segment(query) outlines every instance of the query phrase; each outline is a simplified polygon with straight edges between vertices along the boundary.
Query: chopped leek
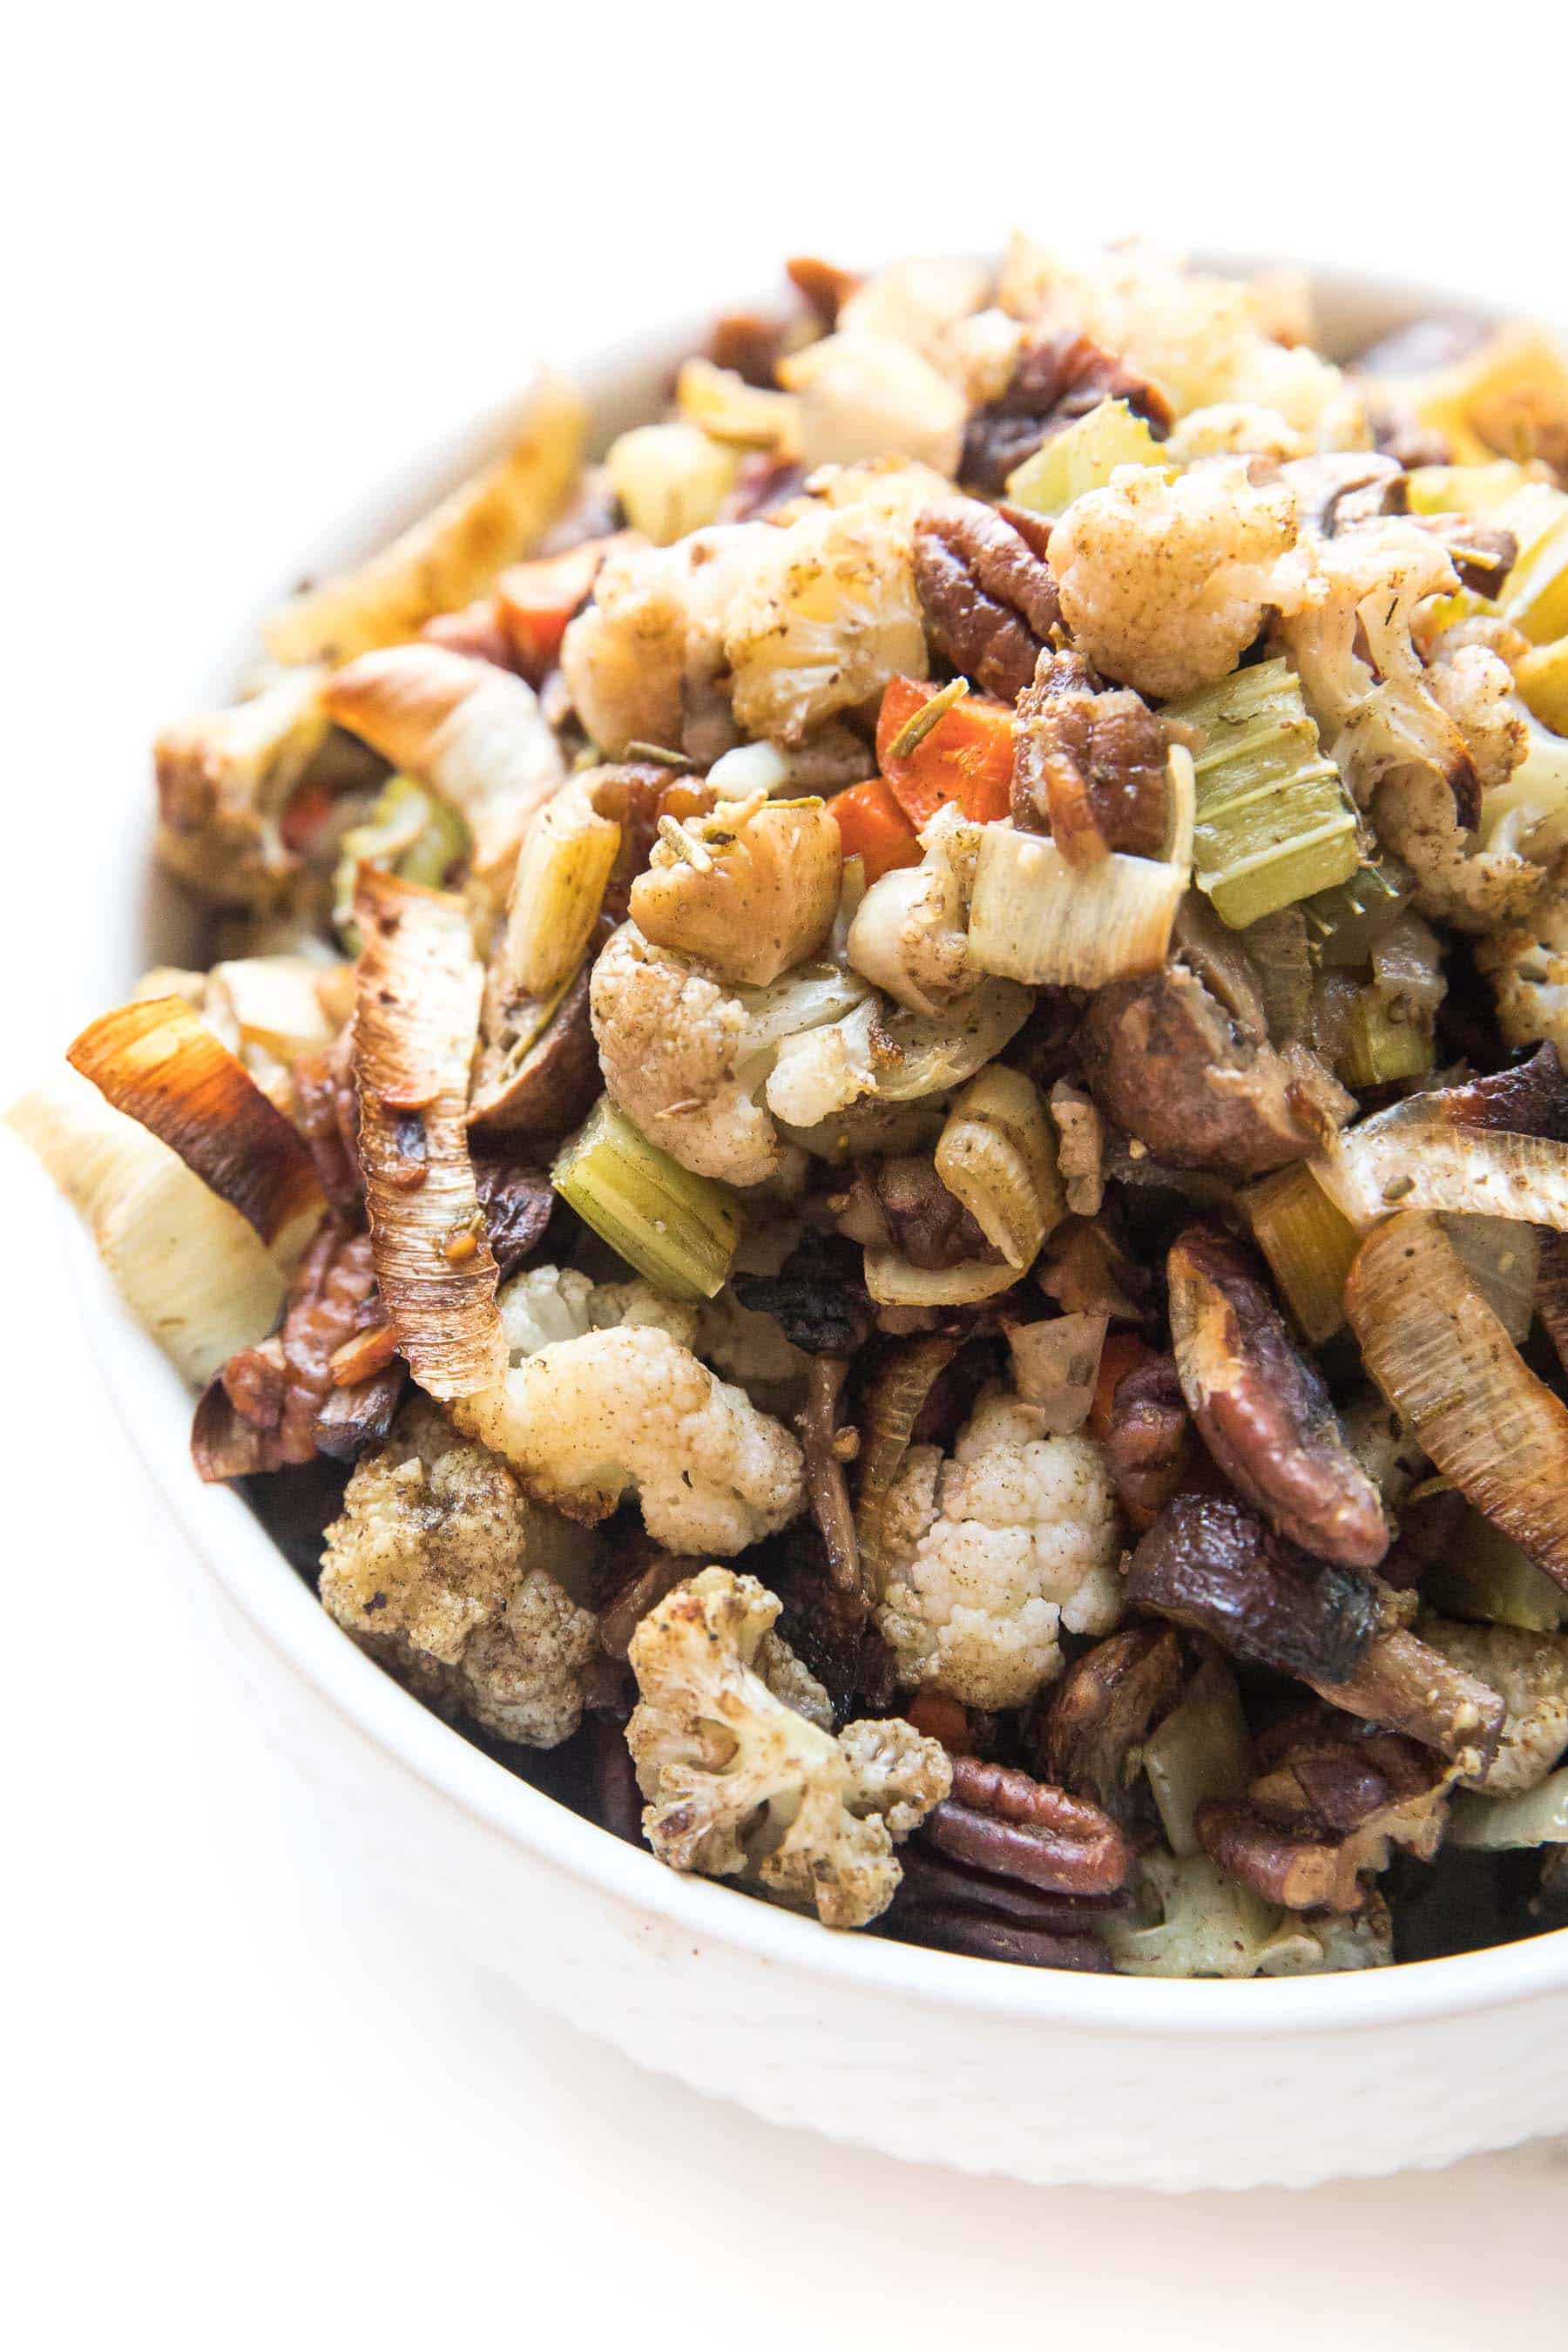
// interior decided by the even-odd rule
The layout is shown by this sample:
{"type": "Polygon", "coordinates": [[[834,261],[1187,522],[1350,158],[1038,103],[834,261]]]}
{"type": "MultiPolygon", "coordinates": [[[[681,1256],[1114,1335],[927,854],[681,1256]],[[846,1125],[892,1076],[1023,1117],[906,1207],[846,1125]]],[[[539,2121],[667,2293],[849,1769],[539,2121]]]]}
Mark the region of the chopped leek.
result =
{"type": "Polygon", "coordinates": [[[1199,1669],[1186,1696],[1145,1742],[1142,1760],[1170,1849],[1181,1858],[1201,1852],[1194,1822],[1199,1805],[1209,1799],[1239,1799],[1254,1777],[1252,1745],[1234,1676],[1224,1662],[1212,1658],[1199,1669]]]}
{"type": "Polygon", "coordinates": [[[720,368],[700,355],[684,362],[677,381],[676,400],[682,417],[715,443],[748,449],[792,447],[798,438],[797,403],[791,394],[751,385],[736,372],[720,368]]]}
{"type": "Polygon", "coordinates": [[[622,829],[615,820],[597,814],[586,787],[574,780],[546,802],[529,823],[509,896],[504,963],[509,982],[521,996],[542,1000],[556,994],[575,971],[585,951],[620,845],[622,829]]]}
{"type": "Polygon", "coordinates": [[[1343,1287],[1359,1244],[1359,1234],[1306,1167],[1297,1163],[1243,1190],[1237,1199],[1254,1235],[1305,1336],[1316,1346],[1325,1341],[1344,1324],[1343,1287]]]}
{"type": "Polygon", "coordinates": [[[1568,635],[1547,645],[1540,646],[1516,664],[1515,676],[1519,692],[1531,713],[1543,726],[1561,735],[1568,735],[1568,635]]]}
{"type": "Polygon", "coordinates": [[[1358,968],[1367,963],[1374,940],[1402,914],[1414,894],[1414,877],[1402,862],[1389,856],[1359,866],[1346,880],[1314,895],[1301,903],[1312,953],[1320,965],[1358,968]]]}
{"type": "Polygon", "coordinates": [[[668,545],[714,521],[740,470],[738,451],[722,446],[691,423],[679,421],[638,426],[622,435],[610,446],[605,463],[610,484],[632,528],[658,546],[668,545]]]}
{"type": "Polygon", "coordinates": [[[1430,1569],[1422,1582],[1422,1599],[1445,1615],[1500,1624],[1533,1632],[1556,1633],[1568,1623],[1568,1594],[1512,1540],[1479,1512],[1471,1510],[1447,1554],[1430,1569]]]}
{"type": "Polygon", "coordinates": [[[1022,1274],[1032,1265],[1046,1237],[1066,1213],[1065,1192],[1058,1171],[1055,1135],[1034,1085],[1023,1072],[993,1065],[970,1082],[954,1101],[935,1153],[935,1171],[942,1184],[969,1212],[993,1247],[999,1250],[1009,1267],[1022,1274]]]}
{"type": "Polygon", "coordinates": [[[1155,466],[1163,463],[1160,446],[1147,424],[1122,400],[1106,400],[1050,438],[1007,478],[1006,493],[1009,501],[1054,520],[1082,494],[1108,484],[1115,468],[1125,465],[1155,466]]]}
{"type": "Polygon", "coordinates": [[[1408,475],[1406,491],[1409,512],[1426,517],[1449,513],[1475,517],[1488,515],[1526,486],[1529,478],[1522,467],[1510,459],[1500,459],[1493,462],[1456,466],[1434,466],[1416,468],[1408,475]]]}
{"type": "Polygon", "coordinates": [[[1533,1790],[1500,1800],[1463,1790],[1456,1793],[1447,1838],[1454,1846],[1489,1851],[1519,1850],[1568,1843],[1568,1769],[1558,1769],[1533,1790]]]}
{"type": "Polygon", "coordinates": [[[601,1099],[580,1131],[564,1145],[552,1170],[552,1187],[582,1220],[626,1261],[667,1295],[679,1298],[713,1297],[722,1286],[745,1225],[742,1204],[729,1187],[687,1171],[652,1144],[606,1097],[601,1099]]]}
{"type": "Polygon", "coordinates": [[[1185,869],[1173,865],[1113,852],[1090,866],[1076,866],[1064,858],[1053,842],[994,823],[982,829],[969,934],[971,955],[980,969],[1034,985],[1056,984],[1096,988],[1120,978],[1157,971],[1166,959],[1173,918],[1187,883],[1185,869]]]}
{"type": "Polygon", "coordinates": [[[1426,1024],[1409,1019],[1375,986],[1359,988],[1346,1009],[1342,1048],[1336,1059],[1336,1072],[1352,1090],[1427,1075],[1434,1066],[1435,1054],[1432,1032],[1426,1024]]]}
{"type": "Polygon", "coordinates": [[[1348,880],[1361,862],[1356,816],[1334,762],[1323,754],[1297,678],[1282,658],[1234,673],[1218,686],[1172,701],[1165,714],[1202,731],[1205,740],[1194,759],[1197,803],[1194,878],[1228,926],[1240,929],[1270,913],[1348,880]]]}
{"type": "Polygon", "coordinates": [[[343,835],[334,881],[333,924],[345,941],[354,946],[353,899],[359,866],[366,864],[426,887],[438,887],[453,866],[470,852],[469,830],[457,809],[412,776],[396,772],[384,783],[366,821],[343,835]]]}
{"type": "Polygon", "coordinates": [[[1442,1215],[1440,1222],[1474,1280],[1516,1345],[1527,1339],[1534,1316],[1534,1301],[1542,1254],[1540,1232],[1529,1223],[1500,1216],[1463,1213],[1442,1215]]]}

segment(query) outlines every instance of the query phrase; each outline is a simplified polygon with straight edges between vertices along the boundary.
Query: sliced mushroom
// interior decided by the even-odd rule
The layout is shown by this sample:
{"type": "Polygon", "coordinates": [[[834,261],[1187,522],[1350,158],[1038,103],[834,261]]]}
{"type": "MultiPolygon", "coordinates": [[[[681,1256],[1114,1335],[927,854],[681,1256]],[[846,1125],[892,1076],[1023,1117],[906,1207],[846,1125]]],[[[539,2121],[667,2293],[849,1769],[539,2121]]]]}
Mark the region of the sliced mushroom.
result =
{"type": "Polygon", "coordinates": [[[1276,1534],[1247,1506],[1226,1500],[1189,1496],[1176,1497],[1140,1541],[1130,1562],[1126,1592],[1131,1604],[1211,1636],[1234,1654],[1312,1682],[1347,1683],[1360,1669],[1380,1628],[1382,1612],[1379,1594],[1370,1580],[1344,1566],[1315,1559],[1276,1534]]]}
{"type": "Polygon", "coordinates": [[[1044,1776],[1075,1793],[1089,1797],[1122,1827],[1128,1822],[1142,1761],[1142,1744],[1157,1719],[1175,1702],[1187,1676],[1181,1643],[1173,1631],[1134,1626],[1099,1643],[1073,1665],[1053,1694],[1041,1726],[1037,1757],[1044,1776]]]}
{"type": "Polygon", "coordinates": [[[1109,1423],[1103,1441],[1107,1466],[1123,1511],[1136,1530],[1145,1531],[1177,1491],[1191,1467],[1193,1455],[1189,1418],[1173,1360],[1162,1353],[1136,1364],[1119,1380],[1112,1393],[1109,1423]]]}
{"type": "Polygon", "coordinates": [[[1323,538],[1383,515],[1404,509],[1405,470],[1394,457],[1374,451],[1336,451],[1320,453],[1287,463],[1280,475],[1295,495],[1300,522],[1323,538]]]}
{"type": "Polygon", "coordinates": [[[1466,1777],[1484,1772],[1495,1758],[1508,1711],[1502,1697],[1485,1682],[1462,1668],[1404,1627],[1395,1625],[1379,1633],[1356,1672],[1340,1681],[1309,1676],[1321,1696],[1342,1711],[1405,1734],[1430,1748],[1463,1762],[1466,1777]]]}
{"type": "Polygon", "coordinates": [[[1377,1565],[1388,1549],[1389,1531],[1376,1486],[1350,1451],[1322,1378],[1293,1343],[1282,1318],[1237,1244],[1205,1226],[1191,1226],[1172,1245],[1167,1263],[1172,1334],[1183,1393],[1208,1448],[1227,1477],[1289,1539],[1322,1558],[1365,1569],[1377,1565]]]}
{"type": "Polygon", "coordinates": [[[591,958],[584,961],[538,1032],[520,1045],[515,1036],[509,1045],[506,1022],[499,1023],[496,1035],[482,1046],[467,1122],[477,1135],[558,1136],[582,1120],[603,1088],[590,1015],[591,958]]]}

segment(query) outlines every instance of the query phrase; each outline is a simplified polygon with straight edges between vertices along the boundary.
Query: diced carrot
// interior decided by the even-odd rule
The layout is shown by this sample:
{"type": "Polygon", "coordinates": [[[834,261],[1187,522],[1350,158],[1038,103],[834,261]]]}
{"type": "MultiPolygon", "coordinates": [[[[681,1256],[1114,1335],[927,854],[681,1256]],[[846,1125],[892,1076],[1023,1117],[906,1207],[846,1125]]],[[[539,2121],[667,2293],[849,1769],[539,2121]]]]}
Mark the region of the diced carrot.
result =
{"type": "Polygon", "coordinates": [[[967,1708],[956,1699],[940,1691],[928,1688],[920,1690],[904,1708],[905,1719],[924,1735],[937,1740],[952,1755],[967,1755],[975,1753],[967,1708]]]}
{"type": "Polygon", "coordinates": [[[566,626],[591,593],[601,564],[617,541],[615,537],[587,541],[557,555],[521,562],[504,569],[496,583],[496,601],[500,620],[526,672],[537,682],[556,660],[566,626]]]}
{"type": "Polygon", "coordinates": [[[864,862],[865,879],[868,886],[892,868],[920,864],[921,854],[913,828],[879,775],[838,793],[827,804],[839,825],[844,856],[860,856],[864,862]]]}
{"type": "Polygon", "coordinates": [[[1133,1334],[1113,1333],[1108,1336],[1103,1346],[1094,1396],[1088,1420],[1089,1433],[1101,1443],[1109,1436],[1115,1392],[1122,1379],[1134,1369],[1153,1359],[1156,1352],[1133,1334]]]}
{"type": "Polygon", "coordinates": [[[878,761],[896,799],[915,828],[921,828],[942,804],[956,802],[965,816],[982,824],[1005,817],[1009,812],[1013,761],[1013,709],[994,698],[970,694],[951,707],[909,754],[894,758],[890,749],[897,737],[934,690],[927,684],[898,676],[885,688],[877,725],[878,761]]]}
{"type": "Polygon", "coordinates": [[[332,812],[333,795],[329,787],[321,782],[306,783],[294,793],[282,812],[278,829],[284,846],[296,856],[306,855],[314,837],[326,824],[332,812]]]}

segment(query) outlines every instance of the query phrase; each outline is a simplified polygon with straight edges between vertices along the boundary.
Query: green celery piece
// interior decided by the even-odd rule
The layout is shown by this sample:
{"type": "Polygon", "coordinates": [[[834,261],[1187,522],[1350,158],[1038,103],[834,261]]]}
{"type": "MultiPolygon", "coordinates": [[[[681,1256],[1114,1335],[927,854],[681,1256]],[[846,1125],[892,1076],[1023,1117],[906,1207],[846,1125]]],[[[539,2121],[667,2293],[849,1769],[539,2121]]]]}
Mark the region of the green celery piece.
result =
{"type": "Polygon", "coordinates": [[[1568,1621],[1568,1595],[1513,1542],[1479,1513],[1469,1514],[1452,1549],[1423,1580],[1422,1598],[1441,1613],[1541,1632],[1559,1632],[1568,1621]]]}
{"type": "Polygon", "coordinates": [[[1237,929],[1349,878],[1360,862],[1357,819],[1335,764],[1323,754],[1298,681],[1284,660],[1276,660],[1234,674],[1218,687],[1172,701],[1165,713],[1204,732],[1203,748],[1194,755],[1197,808],[1194,838],[1194,879],[1226,924],[1237,929]]]}
{"type": "Polygon", "coordinates": [[[1147,424],[1123,400],[1107,400],[1050,438],[1007,477],[1006,498],[1013,503],[1055,520],[1084,492],[1105,486],[1118,465],[1161,465],[1161,447],[1147,424]]]}
{"type": "Polygon", "coordinates": [[[390,871],[402,879],[428,887],[438,887],[455,864],[468,854],[471,839],[461,814],[411,775],[400,772],[392,775],[382,788],[366,821],[343,834],[334,881],[333,923],[348,945],[358,950],[352,909],[358,869],[362,862],[390,871]]]}
{"type": "Polygon", "coordinates": [[[1410,904],[1415,879],[1400,860],[1385,857],[1360,866],[1346,881],[1303,902],[1310,951],[1321,965],[1356,969],[1367,963],[1374,941],[1410,904]]]}
{"type": "Polygon", "coordinates": [[[1336,1067],[1344,1083],[1354,1090],[1428,1074],[1434,1066],[1434,1041],[1429,1028],[1419,1023],[1394,1019],[1386,1000],[1374,986],[1358,990],[1347,1019],[1344,1049],[1336,1067]]]}
{"type": "Polygon", "coordinates": [[[656,1146],[605,1096],[577,1134],[562,1148],[552,1171],[552,1185],[580,1218],[613,1250],[668,1297],[690,1300],[714,1297],[722,1286],[746,1223],[742,1204],[731,1188],[687,1171],[656,1146]]]}

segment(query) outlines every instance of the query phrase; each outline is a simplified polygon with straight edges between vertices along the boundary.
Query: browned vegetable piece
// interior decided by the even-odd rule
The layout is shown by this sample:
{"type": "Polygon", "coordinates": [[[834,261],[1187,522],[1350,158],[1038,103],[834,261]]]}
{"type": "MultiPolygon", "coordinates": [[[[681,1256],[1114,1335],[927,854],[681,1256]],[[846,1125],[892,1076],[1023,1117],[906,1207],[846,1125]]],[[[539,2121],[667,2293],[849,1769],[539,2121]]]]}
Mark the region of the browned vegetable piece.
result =
{"type": "Polygon", "coordinates": [[[1068,329],[1024,347],[1005,389],[996,398],[974,410],[967,425],[959,478],[978,489],[996,494],[1005,487],[1007,477],[1048,438],[1108,399],[1121,400],[1149,424],[1157,439],[1169,431],[1173,412],[1161,391],[1086,335],[1068,329]]]}
{"type": "Polygon", "coordinates": [[[401,1357],[395,1357],[386,1366],[352,1385],[332,1388],[315,1421],[315,1440],[318,1453],[342,1463],[356,1460],[361,1453],[387,1437],[406,1382],[408,1368],[401,1357]]]}
{"type": "Polygon", "coordinates": [[[1568,1370],[1568,1234],[1548,1232],[1542,1234],[1535,1297],[1535,1310],[1552,1344],[1560,1363],[1568,1370]]]}
{"type": "Polygon", "coordinates": [[[544,1240],[557,1201],[547,1169],[475,1150],[471,1153],[478,1200],[484,1217],[486,1232],[500,1279],[506,1279],[544,1240]]]}
{"type": "Polygon", "coordinates": [[[1568,1075],[1563,1072],[1555,1045],[1542,1044],[1528,1059],[1459,1085],[1434,1090],[1424,1097],[1425,1107],[1440,1110],[1449,1125],[1458,1129],[1471,1128],[1536,1136],[1560,1141],[1568,1140],[1568,1075]]]}
{"type": "Polygon", "coordinates": [[[600,1643],[609,1658],[623,1661],[626,1658],[630,1639],[641,1619],[677,1586],[700,1573],[704,1563],[698,1559],[657,1552],[619,1584],[599,1611],[600,1643]]]}
{"type": "Polygon", "coordinates": [[[520,1053],[504,1020],[481,1053],[468,1123],[479,1135],[558,1136],[582,1120],[603,1088],[590,1018],[591,958],[583,963],[544,1024],[520,1053]]]}
{"type": "Polygon", "coordinates": [[[1068,862],[1087,865],[1114,851],[1158,858],[1165,843],[1167,744],[1164,730],[1139,695],[1128,688],[1109,689],[1076,651],[1046,651],[1017,705],[1010,808],[1016,828],[1051,835],[1068,862]]]}
{"type": "Polygon", "coordinates": [[[1384,1869],[1394,1845],[1428,1858],[1441,1840],[1451,1775],[1426,1749],[1393,1732],[1363,1730],[1327,1717],[1302,1729],[1239,1802],[1210,1799],[1197,1808],[1196,1825],[1202,1845],[1217,1866],[1267,1900],[1297,1910],[1356,1911],[1365,1900],[1368,1876],[1384,1869]]]}
{"type": "Polygon", "coordinates": [[[1038,1761],[1047,1778],[1072,1792],[1089,1797],[1114,1820],[1125,1826],[1142,1763],[1142,1744],[1157,1720],[1175,1703],[1187,1676],[1181,1644],[1173,1632],[1132,1626],[1099,1643],[1073,1665],[1053,1693],[1045,1712],[1037,1746],[1038,1761]]]}
{"type": "Polygon", "coordinates": [[[1359,1670],[1378,1631],[1382,1613],[1378,1593],[1369,1579],[1339,1564],[1317,1559],[1272,1532],[1249,1507],[1224,1499],[1179,1495],[1141,1540],[1131,1559],[1127,1588],[1129,1601],[1191,1629],[1210,1634],[1234,1654],[1314,1682],[1345,1683],[1359,1670]]]}
{"type": "Polygon", "coordinates": [[[914,575],[929,633],[938,648],[970,682],[1007,701],[1014,701],[1033,680],[1038,656],[1060,616],[1054,580],[1047,564],[1016,525],[979,500],[957,497],[934,502],[920,513],[914,531],[914,575]]]}
{"type": "Polygon", "coordinates": [[[326,1207],[312,1158],[299,1132],[266,1096],[240,1062],[179,995],[136,1000],[100,1015],[67,1049],[69,1063],[95,1085],[112,1107],[135,1119],[175,1152],[211,1190],[244,1215],[263,1240],[286,1260],[297,1254],[326,1207]]]}
{"type": "Polygon", "coordinates": [[[1281,470],[1295,497],[1300,521],[1325,538],[1404,507],[1405,471],[1394,457],[1375,450],[1320,453],[1290,462],[1281,470]]]}
{"type": "Polygon", "coordinates": [[[295,1118],[316,1168],[318,1178],[331,1208],[344,1220],[356,1220],[363,1207],[363,1188],[358,1156],[358,1104],[353,1072],[353,1028],[350,1021],[331,1045],[300,1058],[293,1066],[295,1118]]]}
{"type": "Polygon", "coordinates": [[[376,1275],[389,1319],[416,1379],[436,1398],[470,1394],[504,1380],[509,1354],[495,1301],[497,1265],[488,1240],[466,1133],[468,1075],[476,1044],[482,981],[462,899],[403,882],[367,866],[361,869],[353,910],[363,941],[355,1017],[354,1066],[361,1113],[360,1143],[376,1275]]]}
{"type": "Polygon", "coordinates": [[[1086,1080],[1104,1110],[1160,1159],[1178,1168],[1211,1168],[1235,1179],[1262,1173],[1316,1152],[1352,1107],[1351,1100],[1305,1047],[1269,1045],[1262,1014],[1239,1020],[1222,1004],[1193,970],[1172,963],[1157,973],[1100,989],[1089,1003],[1080,1036],[1086,1080]]]}
{"type": "Polygon", "coordinates": [[[1100,1807],[1034,1779],[1025,1772],[969,1756],[952,1758],[952,1791],[927,1819],[921,1833],[926,1842],[948,1857],[1054,1894],[1104,1895],[1116,1891],[1125,1879],[1129,1856],[1121,1831],[1100,1807]]]}
{"type": "Polygon", "coordinates": [[[1349,1450],[1321,1375],[1292,1342],[1281,1318],[1238,1244],[1205,1226],[1189,1226],[1172,1245],[1167,1262],[1171,1326],[1181,1389],[1207,1446],[1228,1480],[1289,1538],[1322,1558],[1365,1569],[1378,1564],[1389,1547],[1389,1530],[1376,1487],[1349,1450]]]}
{"type": "Polygon", "coordinates": [[[1403,1733],[1451,1758],[1466,1759],[1466,1771],[1481,1771],[1495,1757],[1507,1714],[1503,1698],[1487,1684],[1449,1661],[1443,1654],[1405,1628],[1394,1626],[1379,1633],[1356,1673],[1338,1683],[1318,1677],[1314,1685],[1321,1696],[1342,1710],[1403,1733]]]}
{"type": "Polygon", "coordinates": [[[840,1430],[838,1409],[849,1367],[847,1359],[818,1353],[810,1358],[805,1404],[795,1420],[803,1450],[808,1504],[823,1542],[832,1584],[846,1593],[859,1593],[861,1587],[858,1540],[844,1465],[858,1450],[858,1437],[852,1426],[840,1430]]]}
{"type": "Polygon", "coordinates": [[[921,1414],[940,1378],[960,1350],[957,1338],[933,1335],[909,1339],[889,1349],[867,1387],[858,1417],[862,1439],[854,1516],[866,1591],[874,1599],[880,1597],[886,1553],[884,1521],[889,1496],[921,1414]]]}

